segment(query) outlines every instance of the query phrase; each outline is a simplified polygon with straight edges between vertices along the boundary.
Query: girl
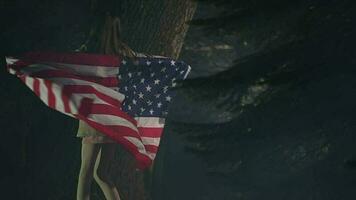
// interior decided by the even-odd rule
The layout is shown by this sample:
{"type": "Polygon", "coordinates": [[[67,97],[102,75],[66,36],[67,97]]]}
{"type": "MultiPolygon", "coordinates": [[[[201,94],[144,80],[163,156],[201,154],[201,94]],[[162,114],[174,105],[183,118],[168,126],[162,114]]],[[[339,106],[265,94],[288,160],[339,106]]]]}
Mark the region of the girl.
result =
{"type": "MultiPolygon", "coordinates": [[[[81,166],[79,174],[77,189],[77,200],[90,200],[90,190],[93,177],[103,192],[107,200],[121,200],[117,189],[108,173],[110,161],[114,159],[114,153],[116,142],[103,134],[92,128],[86,123],[82,121],[79,121],[79,126],[77,134],[77,137],[82,138],[81,157],[81,166]]],[[[98,49],[102,54],[121,55],[132,58],[137,54],[120,40],[120,22],[118,17],[111,17],[109,13],[107,13],[103,29],[101,33],[100,42],[98,49]]],[[[86,45],[95,34],[97,29],[94,27],[89,36],[88,41],[77,51],[86,51],[87,49],[86,45]]]]}
{"type": "Polygon", "coordinates": [[[81,160],[81,165],[78,182],[77,191],[77,200],[90,200],[90,190],[93,177],[103,192],[106,199],[109,200],[120,200],[120,196],[116,187],[108,172],[110,161],[114,159],[115,147],[116,143],[112,140],[106,136],[92,128],[84,122],[80,120],[78,130],[77,137],[82,137],[81,160]]]}

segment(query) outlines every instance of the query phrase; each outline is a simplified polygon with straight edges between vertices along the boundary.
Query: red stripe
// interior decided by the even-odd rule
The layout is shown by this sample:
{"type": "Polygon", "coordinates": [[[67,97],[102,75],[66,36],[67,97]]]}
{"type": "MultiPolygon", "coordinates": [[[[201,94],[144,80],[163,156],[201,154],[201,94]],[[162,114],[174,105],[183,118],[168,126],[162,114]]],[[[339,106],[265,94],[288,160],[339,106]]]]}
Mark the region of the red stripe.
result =
{"type": "Polygon", "coordinates": [[[49,107],[54,108],[55,108],[55,106],[56,102],[54,93],[52,87],[52,83],[50,81],[46,80],[44,81],[46,88],[47,86],[48,96],[48,103],[49,107]]]}
{"type": "Polygon", "coordinates": [[[64,87],[63,86],[61,93],[61,97],[64,107],[64,112],[69,113],[71,113],[71,110],[69,104],[69,97],[72,95],[64,89],[66,88],[64,87]]]}
{"type": "Polygon", "coordinates": [[[33,76],[41,78],[72,78],[72,79],[88,81],[92,82],[108,87],[113,87],[118,86],[119,82],[118,78],[116,77],[104,77],[106,78],[90,76],[74,75],[70,72],[62,70],[44,70],[30,74],[33,76]]]}
{"type": "Polygon", "coordinates": [[[40,97],[40,94],[39,81],[37,78],[34,78],[33,86],[33,90],[36,95],[40,97]]]}
{"type": "Polygon", "coordinates": [[[14,63],[10,65],[9,63],[7,66],[12,68],[13,69],[17,71],[22,69],[23,68],[28,66],[32,64],[34,64],[34,62],[27,61],[21,60],[19,60],[14,63]]]}
{"type": "Polygon", "coordinates": [[[121,58],[119,56],[105,55],[93,54],[85,53],[73,52],[69,53],[49,52],[29,52],[25,54],[22,58],[28,60],[28,61],[41,62],[50,62],[67,63],[85,65],[114,67],[118,67],[121,62],[121,58]]]}
{"type": "Polygon", "coordinates": [[[63,88],[63,93],[64,93],[69,97],[74,93],[90,93],[94,94],[102,100],[112,105],[116,106],[120,106],[121,104],[122,103],[118,100],[100,92],[92,86],[88,85],[65,85],[63,88]]]}
{"type": "Polygon", "coordinates": [[[157,153],[158,151],[158,146],[152,145],[144,145],[146,150],[147,151],[151,153],[157,153]]]}
{"type": "Polygon", "coordinates": [[[25,76],[18,75],[19,79],[20,78],[25,84],[26,82],[27,77],[25,76]]]}
{"type": "Polygon", "coordinates": [[[139,132],[142,137],[152,137],[156,138],[161,137],[163,130],[163,128],[159,128],[145,127],[138,127],[139,132]]]}

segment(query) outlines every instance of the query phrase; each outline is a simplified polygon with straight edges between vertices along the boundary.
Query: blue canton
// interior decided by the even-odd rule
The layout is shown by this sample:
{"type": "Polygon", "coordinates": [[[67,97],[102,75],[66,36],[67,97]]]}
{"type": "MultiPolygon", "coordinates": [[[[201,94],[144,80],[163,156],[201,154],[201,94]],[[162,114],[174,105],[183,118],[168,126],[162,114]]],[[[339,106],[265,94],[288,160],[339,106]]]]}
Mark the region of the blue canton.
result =
{"type": "Polygon", "coordinates": [[[190,66],[182,61],[173,60],[169,58],[153,57],[140,57],[133,60],[127,58],[123,59],[122,64],[119,68],[119,72],[118,76],[119,80],[119,92],[125,95],[125,98],[121,109],[133,117],[166,117],[168,113],[168,106],[175,95],[174,89],[181,84],[181,81],[185,79],[190,70],[190,66]]]}

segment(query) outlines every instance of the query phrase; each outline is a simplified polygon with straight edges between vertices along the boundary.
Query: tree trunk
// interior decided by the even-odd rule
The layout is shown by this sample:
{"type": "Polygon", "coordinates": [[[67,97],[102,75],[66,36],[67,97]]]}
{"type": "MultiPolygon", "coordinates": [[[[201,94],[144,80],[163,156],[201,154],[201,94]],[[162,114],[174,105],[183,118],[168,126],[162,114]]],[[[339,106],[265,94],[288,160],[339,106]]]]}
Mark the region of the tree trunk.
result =
{"type": "MultiPolygon", "coordinates": [[[[92,6],[96,11],[94,12],[100,16],[109,11],[114,16],[119,16],[121,21],[121,32],[123,40],[136,52],[146,53],[154,55],[161,55],[177,59],[181,50],[186,33],[188,29],[186,22],[192,19],[196,7],[196,3],[189,0],[125,0],[121,1],[113,0],[105,1],[93,1],[92,6]]],[[[144,172],[135,170],[135,162],[132,156],[129,154],[118,145],[116,157],[111,169],[111,173],[116,179],[119,191],[124,200],[139,200],[150,199],[148,189],[148,184],[144,185],[144,172]]],[[[169,133],[164,133],[161,142],[160,148],[154,167],[154,183],[159,189],[161,184],[161,174],[163,169],[164,151],[164,146],[169,138],[169,133]]],[[[150,181],[145,182],[150,184],[150,181]]],[[[99,23],[103,23],[101,20],[99,23]]]]}

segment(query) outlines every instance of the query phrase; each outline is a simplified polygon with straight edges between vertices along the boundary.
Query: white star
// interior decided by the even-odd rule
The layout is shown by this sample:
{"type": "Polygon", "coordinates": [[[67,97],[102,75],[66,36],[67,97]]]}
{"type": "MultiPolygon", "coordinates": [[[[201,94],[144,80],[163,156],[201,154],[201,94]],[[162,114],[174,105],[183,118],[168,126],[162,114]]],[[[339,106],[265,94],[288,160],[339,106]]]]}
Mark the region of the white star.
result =
{"type": "Polygon", "coordinates": [[[138,74],[137,75],[139,76],[143,73],[141,71],[136,73],[138,74]]]}
{"type": "Polygon", "coordinates": [[[121,79],[123,77],[120,75],[118,75],[118,78],[121,79]]]}
{"type": "Polygon", "coordinates": [[[137,102],[134,98],[133,101],[132,101],[135,106],[137,102]]]}
{"type": "Polygon", "coordinates": [[[176,86],[176,82],[173,82],[172,85],[172,87],[175,87],[176,86]]]}
{"type": "Polygon", "coordinates": [[[161,70],[161,72],[165,72],[166,71],[166,67],[163,67],[161,70]]]}
{"type": "Polygon", "coordinates": [[[148,106],[149,105],[152,105],[152,101],[147,101],[148,106]]]}
{"type": "Polygon", "coordinates": [[[171,60],[171,65],[174,66],[175,66],[175,61],[173,60],[171,60]]]}
{"type": "Polygon", "coordinates": [[[175,71],[178,71],[178,68],[175,68],[175,71]]]}
{"type": "Polygon", "coordinates": [[[138,87],[136,85],[132,85],[134,86],[132,87],[136,89],[138,87]]]}
{"type": "Polygon", "coordinates": [[[124,87],[125,91],[128,91],[128,87],[126,86],[124,87]]]}
{"type": "Polygon", "coordinates": [[[126,60],[122,60],[122,64],[125,65],[127,64],[127,61],[126,60]]]}
{"type": "Polygon", "coordinates": [[[171,97],[169,96],[167,96],[166,99],[167,101],[171,101],[171,97]]]}
{"type": "Polygon", "coordinates": [[[161,60],[158,61],[159,65],[160,64],[164,62],[161,60]]]}
{"type": "Polygon", "coordinates": [[[160,97],[160,94],[156,94],[155,97],[158,98],[160,97]]]}
{"type": "Polygon", "coordinates": [[[142,92],[139,93],[139,98],[143,98],[143,96],[144,96],[142,92]]]}
{"type": "Polygon", "coordinates": [[[143,77],[140,82],[143,83],[144,83],[145,79],[143,77]]]}
{"type": "Polygon", "coordinates": [[[150,92],[151,91],[151,87],[148,85],[147,84],[146,91],[150,92]]]}
{"type": "Polygon", "coordinates": [[[164,92],[165,94],[168,90],[168,86],[165,86],[164,89],[163,93],[164,92]]]}
{"type": "Polygon", "coordinates": [[[162,105],[162,103],[160,101],[158,104],[157,102],[157,106],[159,109],[162,105]]]}
{"type": "Polygon", "coordinates": [[[179,73],[182,74],[184,73],[184,70],[183,70],[179,73]]]}
{"type": "Polygon", "coordinates": [[[152,109],[149,111],[151,115],[152,114],[153,114],[154,111],[152,109]]]}
{"type": "Polygon", "coordinates": [[[156,74],[154,72],[150,74],[151,76],[152,77],[156,74]]]}
{"type": "Polygon", "coordinates": [[[129,72],[128,75],[131,79],[132,75],[131,72],[130,74],[129,72]]]}
{"type": "Polygon", "coordinates": [[[158,85],[160,81],[161,80],[157,79],[155,81],[154,79],[154,84],[157,84],[158,85]]]}
{"type": "Polygon", "coordinates": [[[144,112],[146,110],[142,107],[140,108],[141,112],[144,112]]]}
{"type": "Polygon", "coordinates": [[[151,63],[151,62],[147,60],[146,64],[149,66],[151,63]]]}
{"type": "Polygon", "coordinates": [[[128,109],[129,110],[131,110],[131,106],[129,104],[128,109]]]}

